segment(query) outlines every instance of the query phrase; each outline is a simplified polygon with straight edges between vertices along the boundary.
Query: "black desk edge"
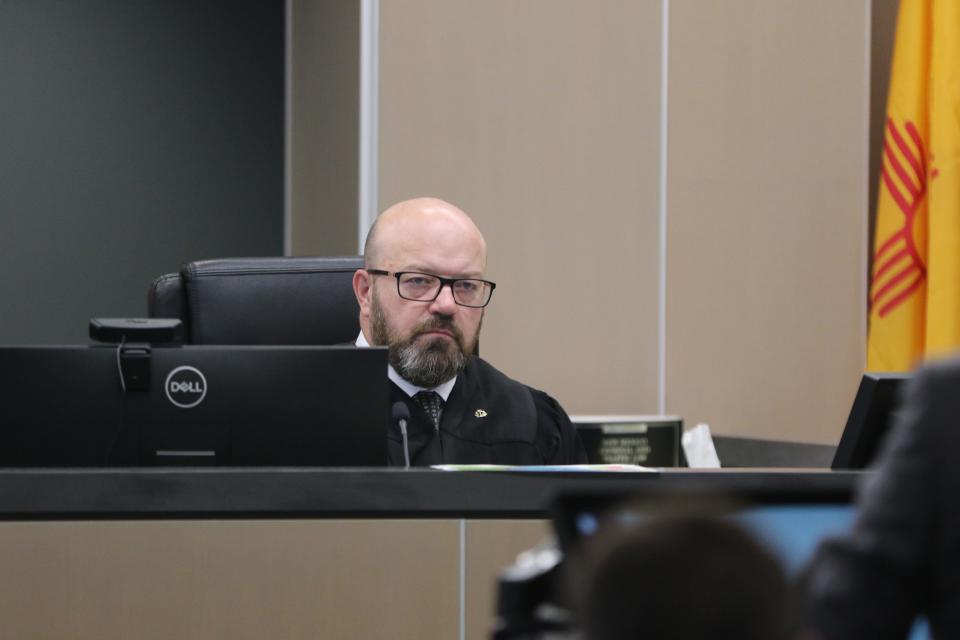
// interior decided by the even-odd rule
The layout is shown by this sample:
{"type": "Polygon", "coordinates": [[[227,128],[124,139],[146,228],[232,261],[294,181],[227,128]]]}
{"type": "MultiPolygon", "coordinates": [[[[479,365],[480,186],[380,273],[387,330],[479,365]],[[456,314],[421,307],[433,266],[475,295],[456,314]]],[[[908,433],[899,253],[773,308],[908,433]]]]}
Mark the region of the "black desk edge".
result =
{"type": "Polygon", "coordinates": [[[536,519],[549,517],[549,508],[558,492],[591,492],[642,493],[670,491],[771,492],[786,495],[823,495],[848,499],[864,472],[808,470],[717,471],[665,470],[652,473],[628,474],[618,473],[444,472],[435,470],[280,468],[61,469],[0,469],[0,521],[79,520],[242,519],[460,519],[536,519]]]}

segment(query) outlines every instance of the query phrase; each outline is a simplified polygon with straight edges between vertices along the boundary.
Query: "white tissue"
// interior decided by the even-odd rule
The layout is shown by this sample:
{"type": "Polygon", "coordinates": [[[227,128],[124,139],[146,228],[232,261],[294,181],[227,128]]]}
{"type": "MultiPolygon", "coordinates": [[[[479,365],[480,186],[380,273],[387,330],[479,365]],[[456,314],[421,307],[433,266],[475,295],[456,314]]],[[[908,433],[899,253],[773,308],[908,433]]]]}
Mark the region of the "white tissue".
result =
{"type": "Polygon", "coordinates": [[[721,467],[712,438],[708,424],[701,423],[686,431],[682,434],[682,446],[690,468],[717,468],[721,467]]]}

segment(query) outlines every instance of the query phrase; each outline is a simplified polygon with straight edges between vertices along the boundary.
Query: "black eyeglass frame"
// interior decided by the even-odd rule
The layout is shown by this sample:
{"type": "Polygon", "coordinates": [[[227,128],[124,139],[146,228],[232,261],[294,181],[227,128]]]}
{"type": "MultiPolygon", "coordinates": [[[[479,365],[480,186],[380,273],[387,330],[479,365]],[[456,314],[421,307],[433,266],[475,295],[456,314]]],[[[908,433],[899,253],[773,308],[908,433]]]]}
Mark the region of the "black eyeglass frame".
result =
{"type": "Polygon", "coordinates": [[[380,269],[372,269],[366,268],[364,270],[373,275],[393,276],[396,279],[398,295],[403,299],[418,302],[433,302],[438,298],[444,286],[449,286],[455,303],[460,306],[471,308],[483,308],[487,306],[491,300],[496,286],[495,282],[478,278],[447,278],[434,274],[416,271],[408,271],[392,272],[380,269]],[[426,299],[409,298],[403,295],[400,290],[400,278],[407,274],[414,274],[432,277],[439,280],[441,284],[432,298],[426,299]],[[483,305],[472,305],[461,303],[457,298],[455,293],[454,284],[459,281],[468,281],[481,282],[489,286],[489,294],[483,305]]]}

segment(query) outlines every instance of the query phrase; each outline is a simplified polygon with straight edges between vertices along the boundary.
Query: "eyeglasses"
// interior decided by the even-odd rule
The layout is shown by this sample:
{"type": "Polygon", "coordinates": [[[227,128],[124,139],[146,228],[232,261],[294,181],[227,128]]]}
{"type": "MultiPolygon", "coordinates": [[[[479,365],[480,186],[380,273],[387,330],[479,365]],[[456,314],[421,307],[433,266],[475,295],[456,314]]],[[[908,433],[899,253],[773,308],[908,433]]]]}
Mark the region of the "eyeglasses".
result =
{"type": "Polygon", "coordinates": [[[398,294],[404,299],[414,301],[431,302],[437,299],[443,287],[449,285],[455,302],[461,306],[476,308],[485,307],[489,302],[496,284],[487,280],[467,278],[446,278],[431,274],[409,271],[393,272],[377,269],[365,269],[368,273],[375,275],[392,276],[396,278],[398,294]]]}

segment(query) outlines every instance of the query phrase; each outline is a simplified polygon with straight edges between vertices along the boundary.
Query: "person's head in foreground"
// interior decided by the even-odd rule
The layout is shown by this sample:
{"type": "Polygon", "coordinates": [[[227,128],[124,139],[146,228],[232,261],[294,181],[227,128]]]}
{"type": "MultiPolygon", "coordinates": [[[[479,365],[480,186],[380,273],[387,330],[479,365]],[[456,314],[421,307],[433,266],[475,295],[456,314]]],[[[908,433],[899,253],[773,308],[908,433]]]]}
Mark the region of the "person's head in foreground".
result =
{"type": "Polygon", "coordinates": [[[784,640],[795,637],[795,615],[789,582],[777,559],[743,529],[727,520],[697,515],[657,517],[597,540],[589,559],[581,599],[581,619],[584,640],[676,639],[681,640],[784,640]]]}

